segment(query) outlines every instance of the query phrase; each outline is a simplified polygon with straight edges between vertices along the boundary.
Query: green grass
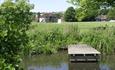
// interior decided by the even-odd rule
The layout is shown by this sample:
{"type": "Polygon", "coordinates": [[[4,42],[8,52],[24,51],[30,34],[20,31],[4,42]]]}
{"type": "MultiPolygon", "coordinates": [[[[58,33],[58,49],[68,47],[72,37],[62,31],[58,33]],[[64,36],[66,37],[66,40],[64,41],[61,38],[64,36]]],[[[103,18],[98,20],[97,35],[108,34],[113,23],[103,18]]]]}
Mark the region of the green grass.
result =
{"type": "Polygon", "coordinates": [[[71,22],[59,24],[53,23],[41,23],[33,22],[30,26],[29,31],[27,31],[28,35],[30,39],[29,48],[27,48],[27,52],[32,53],[34,50],[34,53],[42,53],[46,54],[55,53],[59,50],[59,48],[63,47],[67,47],[67,45],[74,44],[83,43],[88,44],[95,48],[103,53],[108,53],[108,54],[112,52],[115,47],[114,45],[115,41],[115,30],[114,32],[115,27],[115,23],[105,22],[77,22],[73,23],[71,22]]]}
{"type": "Polygon", "coordinates": [[[32,31],[33,29],[39,31],[45,31],[43,30],[48,31],[49,31],[54,28],[61,28],[59,29],[64,30],[69,29],[67,28],[71,26],[70,25],[78,26],[78,27],[81,33],[82,32],[86,32],[92,29],[93,28],[104,26],[113,27],[115,27],[115,22],[64,22],[60,24],[54,23],[43,23],[33,22],[31,26],[32,31]]]}

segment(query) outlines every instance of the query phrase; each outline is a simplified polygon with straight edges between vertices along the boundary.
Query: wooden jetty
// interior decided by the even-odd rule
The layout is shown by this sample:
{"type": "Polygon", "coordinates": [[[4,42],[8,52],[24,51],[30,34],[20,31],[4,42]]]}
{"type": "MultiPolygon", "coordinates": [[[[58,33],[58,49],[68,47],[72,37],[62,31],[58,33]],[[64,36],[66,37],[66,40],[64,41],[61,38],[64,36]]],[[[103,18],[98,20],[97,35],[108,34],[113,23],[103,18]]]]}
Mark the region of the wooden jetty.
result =
{"type": "Polygon", "coordinates": [[[77,45],[69,45],[68,48],[68,52],[70,60],[71,61],[99,61],[100,59],[100,52],[88,45],[84,44],[79,44],[77,45]]]}

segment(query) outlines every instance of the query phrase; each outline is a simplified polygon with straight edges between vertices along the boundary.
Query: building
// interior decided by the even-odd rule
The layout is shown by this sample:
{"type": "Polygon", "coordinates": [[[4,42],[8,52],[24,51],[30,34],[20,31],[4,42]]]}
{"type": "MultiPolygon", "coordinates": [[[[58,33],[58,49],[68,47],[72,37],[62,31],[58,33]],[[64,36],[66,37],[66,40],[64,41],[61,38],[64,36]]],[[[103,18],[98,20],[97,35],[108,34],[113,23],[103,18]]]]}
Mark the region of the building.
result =
{"type": "Polygon", "coordinates": [[[56,13],[40,13],[40,17],[38,18],[39,20],[39,22],[58,22],[58,18],[59,19],[55,14],[56,13]]]}
{"type": "Polygon", "coordinates": [[[107,15],[100,15],[96,17],[96,21],[108,21],[107,15]]]}

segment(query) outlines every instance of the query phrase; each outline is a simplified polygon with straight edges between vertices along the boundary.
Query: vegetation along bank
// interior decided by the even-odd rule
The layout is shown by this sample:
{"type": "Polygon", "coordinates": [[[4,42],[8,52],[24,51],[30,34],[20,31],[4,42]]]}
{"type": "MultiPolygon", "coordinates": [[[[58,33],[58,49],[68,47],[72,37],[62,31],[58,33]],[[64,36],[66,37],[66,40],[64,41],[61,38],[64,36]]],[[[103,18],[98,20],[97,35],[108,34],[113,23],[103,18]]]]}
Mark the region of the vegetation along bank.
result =
{"type": "Polygon", "coordinates": [[[73,44],[84,43],[88,44],[92,46],[104,54],[109,54],[114,52],[114,50],[113,50],[115,47],[114,45],[115,41],[115,30],[114,32],[115,27],[114,23],[104,22],[90,22],[88,23],[84,22],[80,23],[82,22],[78,23],[80,22],[75,23],[71,23],[67,22],[69,23],[57,24],[49,24],[51,23],[47,24],[37,23],[32,23],[29,30],[27,32],[28,37],[29,35],[30,44],[27,48],[25,52],[25,53],[30,54],[42,54],[40,53],[46,54],[50,54],[58,52],[60,48],[62,48],[66,47],[70,44],[73,44]]]}

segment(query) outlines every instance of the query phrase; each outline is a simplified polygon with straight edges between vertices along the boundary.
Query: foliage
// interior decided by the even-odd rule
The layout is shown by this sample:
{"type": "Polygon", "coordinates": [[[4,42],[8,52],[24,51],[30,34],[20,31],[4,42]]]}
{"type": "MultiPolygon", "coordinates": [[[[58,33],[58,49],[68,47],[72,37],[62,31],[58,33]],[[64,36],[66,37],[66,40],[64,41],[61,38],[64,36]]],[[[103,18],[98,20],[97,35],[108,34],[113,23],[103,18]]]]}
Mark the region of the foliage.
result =
{"type": "Polygon", "coordinates": [[[32,12],[32,20],[35,22],[39,22],[40,12],[36,13],[37,12],[32,12]]]}
{"type": "Polygon", "coordinates": [[[67,38],[66,36],[67,40],[66,38],[67,44],[77,44],[79,39],[79,35],[80,37],[79,32],[78,25],[71,24],[70,26],[69,24],[67,31],[66,29],[67,33],[66,34],[67,38]]]}
{"type": "Polygon", "coordinates": [[[107,15],[107,14],[109,11],[109,9],[100,9],[98,13],[100,14],[98,15],[107,15]]]}
{"type": "Polygon", "coordinates": [[[96,16],[101,15],[107,15],[108,11],[108,9],[115,7],[115,1],[113,0],[66,0],[70,3],[73,4],[76,8],[76,13],[77,11],[76,17],[78,20],[79,21],[92,21],[93,20],[94,21],[96,16]]]}
{"type": "Polygon", "coordinates": [[[68,26],[67,29],[62,29],[64,30],[61,29],[60,31],[60,28],[55,27],[50,30],[46,31],[47,30],[43,31],[40,30],[39,32],[39,30],[35,31],[31,30],[33,31],[30,30],[27,32],[29,36],[31,43],[30,43],[32,47],[31,49],[28,48],[29,51],[26,52],[25,50],[25,53],[29,52],[27,53],[30,54],[38,54],[42,53],[47,54],[56,53],[60,48],[65,47],[69,44],[74,44],[78,43],[77,40],[79,38],[78,35],[78,27],[76,26],[70,25],[72,26],[68,26]],[[34,33],[31,33],[32,32],[34,33]]]}
{"type": "Polygon", "coordinates": [[[5,63],[5,59],[0,58],[0,70],[15,70],[15,68],[11,65],[13,64],[9,64],[5,63]]]}
{"type": "Polygon", "coordinates": [[[91,31],[80,36],[82,36],[81,42],[86,43],[90,45],[91,45],[98,50],[103,54],[110,54],[114,52],[114,50],[113,50],[115,47],[114,45],[115,41],[114,36],[115,38],[115,33],[114,28],[110,28],[106,26],[104,27],[93,28],[95,29],[91,31]]]}
{"type": "Polygon", "coordinates": [[[38,23],[39,21],[38,17],[39,18],[40,18],[40,14],[42,13],[38,12],[37,15],[38,16],[37,19],[38,23]]]}
{"type": "Polygon", "coordinates": [[[114,48],[115,48],[114,44],[115,42],[115,38],[114,40],[115,34],[114,27],[108,26],[105,24],[105,26],[103,22],[103,24],[97,24],[97,25],[94,23],[81,23],[83,24],[79,23],[81,24],[76,25],[78,24],[64,24],[66,25],[62,24],[58,25],[54,24],[39,24],[33,25],[31,26],[29,31],[26,32],[28,33],[31,43],[32,46],[31,49],[27,48],[31,51],[28,53],[33,54],[49,54],[58,52],[59,49],[65,47],[63,48],[67,48],[67,45],[74,44],[83,43],[88,44],[92,46],[104,54],[107,54],[112,53],[114,48]],[[82,28],[83,28],[88,31],[82,31],[81,33],[82,28]],[[88,24],[93,24],[91,25],[88,24]],[[82,26],[79,26],[80,25],[82,26]]]}
{"type": "MultiPolygon", "coordinates": [[[[28,40],[28,38],[26,34],[26,30],[28,30],[29,25],[31,22],[31,14],[30,9],[32,8],[29,3],[25,0],[19,0],[15,2],[12,2],[12,0],[7,0],[3,2],[0,6],[0,44],[1,42],[0,47],[0,55],[4,61],[2,63],[7,65],[5,66],[11,67],[11,68],[11,70],[19,70],[20,68],[19,69],[19,64],[21,60],[20,56],[24,48],[27,44],[28,40]],[[15,68],[16,69],[14,69],[12,69],[12,67],[15,68]]],[[[7,70],[6,68],[5,70],[7,70]]]]}
{"type": "Polygon", "coordinates": [[[76,15],[75,10],[73,7],[69,7],[66,11],[64,15],[64,20],[68,22],[75,22],[76,21],[75,16],[76,15]]]}
{"type": "Polygon", "coordinates": [[[106,3],[110,6],[115,6],[115,0],[94,0],[102,4],[105,3],[106,3]]]}
{"type": "Polygon", "coordinates": [[[32,51],[34,54],[37,53],[37,54],[44,53],[44,54],[49,54],[53,52],[55,52],[56,48],[58,47],[57,44],[59,44],[60,43],[60,40],[57,39],[62,39],[60,38],[61,34],[59,33],[59,31],[51,31],[51,32],[37,32],[31,35],[30,35],[30,40],[31,40],[31,42],[34,48],[33,48],[33,51],[32,51]],[[34,53],[34,52],[36,52],[34,53]]]}
{"type": "Polygon", "coordinates": [[[56,17],[60,19],[62,16],[63,18],[63,12],[58,12],[54,14],[56,15],[56,17]]]}
{"type": "Polygon", "coordinates": [[[37,14],[33,12],[32,15],[32,20],[35,21],[37,20],[36,15],[37,14]]]}
{"type": "Polygon", "coordinates": [[[98,15],[97,12],[98,14],[98,10],[99,8],[98,3],[93,0],[72,0],[70,1],[72,4],[75,3],[76,9],[76,17],[78,20],[79,21],[94,21],[96,16],[98,15]]]}
{"type": "MultiPolygon", "coordinates": [[[[101,5],[105,3],[109,5],[110,6],[115,6],[115,1],[113,0],[88,0],[91,1],[98,2],[98,5],[101,5]]],[[[84,0],[67,0],[67,2],[72,3],[74,5],[80,6],[80,2],[82,1],[86,1],[84,0]]]]}
{"type": "Polygon", "coordinates": [[[115,19],[115,7],[113,8],[111,8],[108,13],[107,15],[109,19],[115,19]]]}
{"type": "Polygon", "coordinates": [[[95,17],[97,16],[98,11],[96,10],[90,11],[92,10],[85,10],[85,7],[84,9],[82,8],[78,8],[80,9],[76,9],[76,14],[77,12],[76,17],[78,21],[95,21],[95,17]]]}

